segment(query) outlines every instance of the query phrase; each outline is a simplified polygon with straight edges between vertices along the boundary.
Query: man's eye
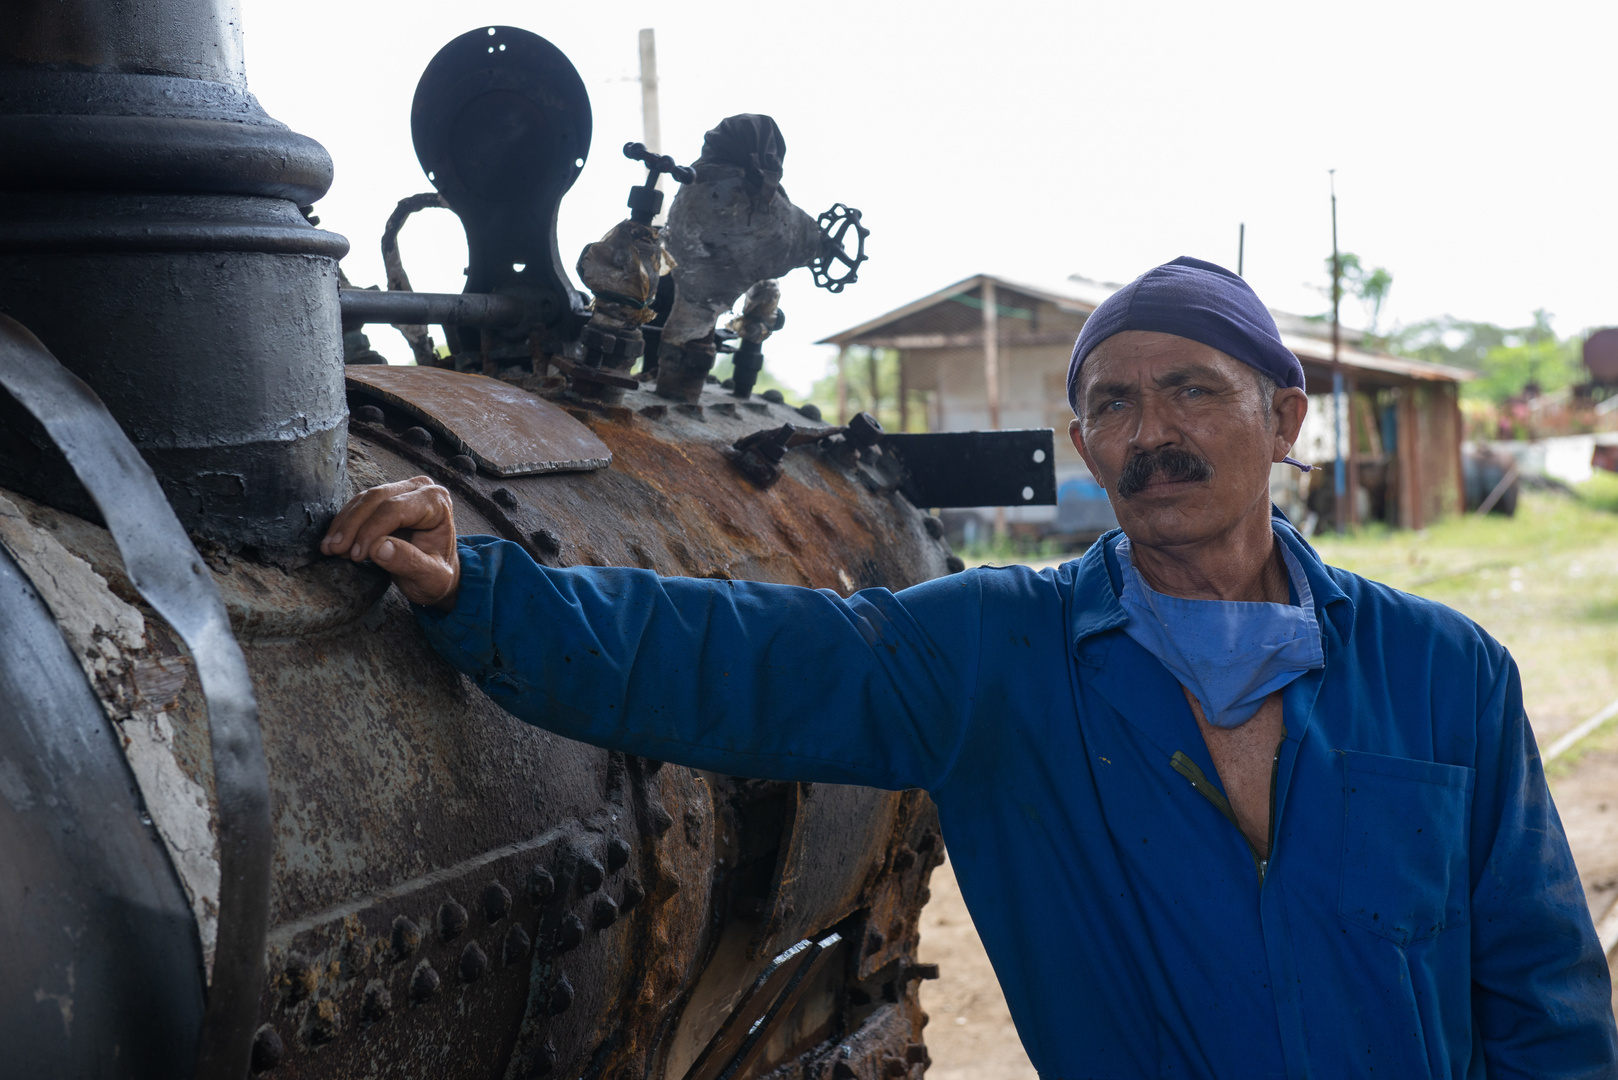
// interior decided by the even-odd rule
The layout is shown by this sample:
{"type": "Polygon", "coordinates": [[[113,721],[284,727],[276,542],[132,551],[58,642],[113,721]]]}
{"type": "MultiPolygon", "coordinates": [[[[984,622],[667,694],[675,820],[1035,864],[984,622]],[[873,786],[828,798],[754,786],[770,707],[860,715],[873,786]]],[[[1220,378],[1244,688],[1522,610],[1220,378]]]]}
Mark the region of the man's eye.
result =
{"type": "Polygon", "coordinates": [[[1114,412],[1119,411],[1127,407],[1127,403],[1121,400],[1110,401],[1103,405],[1102,412],[1114,412]]]}
{"type": "Polygon", "coordinates": [[[1194,398],[1204,396],[1207,392],[1201,388],[1195,387],[1187,387],[1183,392],[1185,396],[1194,398]]]}

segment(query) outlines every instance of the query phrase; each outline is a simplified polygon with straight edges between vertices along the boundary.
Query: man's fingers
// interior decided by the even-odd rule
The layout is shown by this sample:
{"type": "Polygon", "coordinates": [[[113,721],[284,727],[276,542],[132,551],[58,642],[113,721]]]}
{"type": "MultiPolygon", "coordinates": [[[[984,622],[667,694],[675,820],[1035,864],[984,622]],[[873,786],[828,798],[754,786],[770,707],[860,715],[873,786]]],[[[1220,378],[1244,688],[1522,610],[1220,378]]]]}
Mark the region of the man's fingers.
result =
{"type": "Polygon", "coordinates": [[[324,553],[361,561],[369,558],[389,573],[407,598],[422,605],[443,607],[451,603],[457,590],[459,573],[452,500],[448,492],[424,475],[370,489],[353,498],[337,515],[320,546],[324,553]]]}
{"type": "Polygon", "coordinates": [[[370,488],[349,500],[334,518],[321,545],[321,551],[326,554],[346,554],[345,549],[351,547],[359,529],[381,504],[401,494],[435,485],[432,479],[425,476],[418,476],[406,480],[370,488]]]}
{"type": "Polygon", "coordinates": [[[373,561],[389,573],[402,593],[412,602],[429,607],[439,604],[456,591],[456,568],[408,543],[397,538],[387,537],[378,542],[371,556],[373,561]]]}
{"type": "Polygon", "coordinates": [[[322,544],[322,550],[329,554],[339,554],[345,542],[351,543],[359,524],[372,513],[378,504],[398,494],[433,484],[427,476],[418,476],[406,480],[370,488],[350,499],[335,517],[322,544]]]}
{"type": "Polygon", "coordinates": [[[329,546],[330,553],[342,555],[357,561],[370,558],[376,544],[385,537],[404,531],[415,533],[430,533],[436,530],[452,531],[452,508],[447,490],[430,485],[384,494],[358,509],[342,530],[342,539],[333,541],[329,546]]]}

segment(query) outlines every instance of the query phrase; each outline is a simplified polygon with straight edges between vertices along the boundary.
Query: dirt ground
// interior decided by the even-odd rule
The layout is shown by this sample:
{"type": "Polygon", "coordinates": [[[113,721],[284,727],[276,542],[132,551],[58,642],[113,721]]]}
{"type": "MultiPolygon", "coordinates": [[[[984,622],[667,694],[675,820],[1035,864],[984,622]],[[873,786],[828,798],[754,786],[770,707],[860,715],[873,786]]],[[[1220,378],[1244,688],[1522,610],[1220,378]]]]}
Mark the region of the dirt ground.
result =
{"type": "Polygon", "coordinates": [[[921,984],[921,1002],[930,1019],[924,1035],[933,1063],[928,1070],[929,1080],[1037,1080],[1037,1074],[1023,1051],[999,985],[961,896],[951,863],[946,862],[933,871],[930,886],[932,897],[922,914],[919,960],[940,965],[940,979],[921,984]]]}
{"type": "MultiPolygon", "coordinates": [[[[1557,496],[1529,492],[1516,520],[1456,520],[1420,533],[1396,533],[1317,542],[1326,561],[1452,605],[1477,620],[1511,650],[1522,671],[1525,702],[1541,748],[1618,695],[1618,516],[1557,496]]],[[[1036,1074],[1023,1052],[996,979],[963,903],[952,869],[947,862],[932,874],[932,899],[922,915],[921,960],[940,964],[941,979],[922,984],[922,1005],[930,1016],[926,1039],[933,1062],[928,1075],[935,1080],[1035,1080],[1036,1074]]],[[[1607,725],[1547,770],[1594,920],[1599,920],[1618,897],[1618,724],[1607,725]]]]}

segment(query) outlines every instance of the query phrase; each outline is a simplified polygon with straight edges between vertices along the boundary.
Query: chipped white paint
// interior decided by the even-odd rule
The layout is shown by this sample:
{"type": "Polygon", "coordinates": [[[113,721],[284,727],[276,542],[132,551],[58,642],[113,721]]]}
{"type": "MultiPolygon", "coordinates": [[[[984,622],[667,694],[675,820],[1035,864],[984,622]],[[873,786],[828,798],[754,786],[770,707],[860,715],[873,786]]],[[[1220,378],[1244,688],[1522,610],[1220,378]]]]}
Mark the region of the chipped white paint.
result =
{"type": "MultiPolygon", "coordinates": [[[[111,721],[122,734],[119,741],[153,822],[178,873],[196,917],[206,965],[210,975],[216,940],[220,872],[215,827],[204,787],[184,771],[176,755],[173,729],[167,712],[142,699],[136,691],[136,665],[146,660],[146,626],[141,611],[110,592],[106,580],[85,561],[63,546],[51,532],[30,522],[16,504],[0,495],[0,541],[39,592],[88,677],[111,721]]],[[[23,778],[9,762],[0,762],[0,793],[13,802],[29,793],[16,787],[23,778]]],[[[63,1005],[65,1022],[71,1023],[71,998],[63,1005]]]]}
{"type": "Polygon", "coordinates": [[[148,808],[185,886],[196,916],[206,964],[210,973],[217,934],[217,915],[221,873],[211,815],[205,789],[181,769],[175,752],[173,731],[167,712],[137,712],[121,723],[124,750],[148,808]]]}

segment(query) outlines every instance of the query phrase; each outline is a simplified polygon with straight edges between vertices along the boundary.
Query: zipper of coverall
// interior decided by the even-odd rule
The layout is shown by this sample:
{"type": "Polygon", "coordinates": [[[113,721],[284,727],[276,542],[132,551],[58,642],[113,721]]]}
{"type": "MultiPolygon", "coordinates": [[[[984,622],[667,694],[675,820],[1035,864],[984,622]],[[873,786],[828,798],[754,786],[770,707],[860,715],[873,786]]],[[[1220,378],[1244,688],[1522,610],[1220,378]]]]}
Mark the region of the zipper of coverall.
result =
{"type": "MultiPolygon", "coordinates": [[[[1194,788],[1208,800],[1237,830],[1250,852],[1259,881],[1263,883],[1267,870],[1268,858],[1262,857],[1243,832],[1226,796],[1209,782],[1199,766],[1182,752],[1176,751],[1171,759],[1170,766],[1189,780],[1194,788]]],[[[1284,727],[1273,758],[1269,805],[1270,850],[1273,855],[1276,824],[1275,807],[1280,755],[1287,734],[1284,727]]]]}

